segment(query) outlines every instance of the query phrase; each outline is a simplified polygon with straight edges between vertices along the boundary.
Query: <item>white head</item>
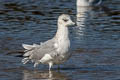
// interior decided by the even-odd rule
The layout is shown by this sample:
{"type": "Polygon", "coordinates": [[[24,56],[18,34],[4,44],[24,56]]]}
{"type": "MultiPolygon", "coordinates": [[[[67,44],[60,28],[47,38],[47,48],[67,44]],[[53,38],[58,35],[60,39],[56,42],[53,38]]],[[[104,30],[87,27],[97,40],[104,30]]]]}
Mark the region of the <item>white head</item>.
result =
{"type": "Polygon", "coordinates": [[[58,20],[58,24],[66,27],[73,25],[75,25],[75,23],[71,20],[70,16],[66,14],[63,14],[59,16],[58,20]]]}

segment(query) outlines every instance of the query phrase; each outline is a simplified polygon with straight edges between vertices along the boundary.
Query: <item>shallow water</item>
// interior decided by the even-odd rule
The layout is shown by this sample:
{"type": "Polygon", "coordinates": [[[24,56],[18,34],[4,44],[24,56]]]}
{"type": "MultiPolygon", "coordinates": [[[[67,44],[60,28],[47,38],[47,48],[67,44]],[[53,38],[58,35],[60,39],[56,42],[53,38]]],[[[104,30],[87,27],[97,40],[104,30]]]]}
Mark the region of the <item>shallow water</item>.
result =
{"type": "MultiPolygon", "coordinates": [[[[32,0],[0,0],[0,80],[119,80],[120,78],[120,48],[120,5],[120,1],[118,0],[105,0],[102,5],[104,6],[94,7],[76,7],[76,1],[74,0],[36,0],[38,1],[32,0]],[[15,57],[18,50],[22,50],[23,49],[21,45],[23,43],[31,44],[34,43],[39,43],[43,41],[45,41],[53,37],[55,33],[57,28],[56,26],[58,16],[63,13],[65,13],[70,14],[77,25],[76,27],[71,27],[70,30],[71,47],[71,51],[73,55],[69,60],[69,61],[62,65],[61,66],[61,70],[59,71],[55,65],[52,72],[48,72],[48,66],[44,65],[40,65],[35,69],[33,68],[33,64],[29,63],[27,65],[23,65],[21,62],[22,57],[15,57]],[[10,55],[11,52],[13,54],[11,55],[10,55]],[[7,53],[9,53],[9,54],[8,56],[7,53]]],[[[17,55],[20,54],[19,52],[17,55]]]]}

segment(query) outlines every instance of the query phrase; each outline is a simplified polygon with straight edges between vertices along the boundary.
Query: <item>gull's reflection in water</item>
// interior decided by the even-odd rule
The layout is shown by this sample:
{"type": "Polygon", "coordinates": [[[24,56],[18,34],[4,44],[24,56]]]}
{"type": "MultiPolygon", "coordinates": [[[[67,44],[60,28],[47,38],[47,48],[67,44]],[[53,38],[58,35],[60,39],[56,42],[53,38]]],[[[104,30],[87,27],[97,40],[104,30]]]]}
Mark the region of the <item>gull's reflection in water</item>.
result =
{"type": "Polygon", "coordinates": [[[77,35],[76,39],[77,37],[78,39],[83,37],[81,36],[85,36],[87,33],[88,35],[88,33],[91,28],[91,25],[93,28],[94,24],[93,26],[94,20],[98,18],[98,15],[97,10],[98,12],[100,8],[99,7],[85,6],[77,6],[77,10],[76,19],[77,28],[76,26],[75,32],[77,35]]]}
{"type": "Polygon", "coordinates": [[[77,25],[77,26],[84,27],[85,23],[85,21],[89,16],[89,12],[91,11],[91,7],[87,7],[77,6],[77,16],[76,14],[77,20],[76,19],[77,23],[76,21],[77,25]]]}
{"type": "Polygon", "coordinates": [[[61,74],[61,72],[51,71],[46,71],[32,70],[25,70],[23,71],[24,77],[23,75],[23,80],[70,80],[68,76],[64,75],[66,74],[62,72],[61,74]]]}
{"type": "Polygon", "coordinates": [[[78,36],[83,35],[84,35],[84,32],[86,31],[84,31],[86,27],[84,27],[90,23],[88,22],[92,17],[93,16],[92,13],[91,9],[93,9],[91,7],[77,6],[77,10],[76,19],[77,29],[75,31],[78,36]]]}

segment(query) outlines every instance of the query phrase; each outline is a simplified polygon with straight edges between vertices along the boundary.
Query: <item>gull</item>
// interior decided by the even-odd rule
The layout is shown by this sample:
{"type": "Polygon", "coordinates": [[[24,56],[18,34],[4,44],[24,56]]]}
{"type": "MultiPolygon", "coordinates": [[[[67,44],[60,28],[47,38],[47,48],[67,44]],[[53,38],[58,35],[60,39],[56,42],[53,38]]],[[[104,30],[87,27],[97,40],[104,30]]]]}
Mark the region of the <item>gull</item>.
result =
{"type": "Polygon", "coordinates": [[[77,6],[97,6],[101,4],[102,2],[102,0],[77,0],[77,6]]]}
{"type": "Polygon", "coordinates": [[[43,64],[47,64],[49,65],[49,69],[50,71],[52,66],[57,64],[61,64],[68,60],[71,55],[71,53],[69,53],[70,46],[69,33],[68,27],[75,24],[71,19],[71,17],[70,16],[66,14],[61,14],[63,15],[60,15],[57,22],[58,28],[56,33],[55,36],[51,39],[41,43],[42,44],[32,44],[34,45],[22,44],[22,45],[25,50],[25,54],[23,55],[24,57],[22,60],[23,64],[25,64],[30,61],[34,63],[34,66],[35,68],[38,64],[42,63],[43,64]]]}

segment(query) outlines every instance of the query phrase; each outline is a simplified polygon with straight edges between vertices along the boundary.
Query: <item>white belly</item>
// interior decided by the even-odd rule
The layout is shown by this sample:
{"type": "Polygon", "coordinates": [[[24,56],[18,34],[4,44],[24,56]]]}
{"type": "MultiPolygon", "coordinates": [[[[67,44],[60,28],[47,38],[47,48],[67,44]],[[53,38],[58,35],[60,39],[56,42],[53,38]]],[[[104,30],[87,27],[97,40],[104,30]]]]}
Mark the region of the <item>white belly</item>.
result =
{"type": "Polygon", "coordinates": [[[64,53],[66,54],[59,55],[54,58],[53,63],[56,64],[61,64],[68,60],[70,56],[70,53],[64,53]]]}

